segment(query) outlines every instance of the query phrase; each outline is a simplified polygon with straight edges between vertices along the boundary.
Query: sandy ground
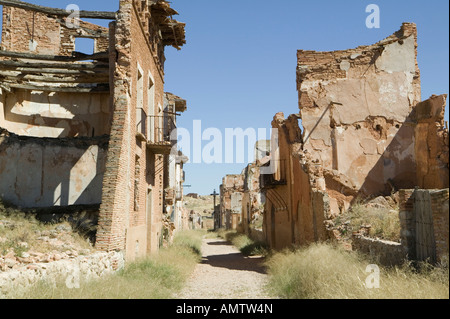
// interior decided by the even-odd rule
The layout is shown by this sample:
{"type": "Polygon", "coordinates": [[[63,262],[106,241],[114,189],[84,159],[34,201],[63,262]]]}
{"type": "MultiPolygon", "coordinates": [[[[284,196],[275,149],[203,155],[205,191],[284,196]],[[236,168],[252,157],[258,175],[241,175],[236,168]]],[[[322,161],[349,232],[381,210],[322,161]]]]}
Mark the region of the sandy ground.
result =
{"type": "Polygon", "coordinates": [[[204,239],[202,247],[203,259],[201,263],[197,266],[194,272],[188,281],[186,287],[175,297],[178,299],[270,299],[271,297],[265,290],[265,284],[267,283],[268,277],[263,266],[263,258],[248,258],[243,256],[235,247],[223,240],[215,238],[216,239],[204,239]]]}

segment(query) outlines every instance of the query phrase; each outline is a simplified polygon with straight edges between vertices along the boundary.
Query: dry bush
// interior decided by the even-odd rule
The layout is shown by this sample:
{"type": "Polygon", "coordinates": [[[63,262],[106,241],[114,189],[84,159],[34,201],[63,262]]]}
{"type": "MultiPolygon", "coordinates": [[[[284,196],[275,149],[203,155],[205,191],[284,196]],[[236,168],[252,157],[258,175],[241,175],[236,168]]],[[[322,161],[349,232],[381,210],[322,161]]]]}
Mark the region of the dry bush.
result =
{"type": "Polygon", "coordinates": [[[294,251],[286,251],[275,254],[268,260],[267,264],[270,277],[269,289],[275,294],[285,299],[449,299],[449,279],[448,268],[422,267],[420,271],[409,265],[393,268],[381,268],[380,289],[369,289],[365,287],[365,281],[369,275],[365,269],[372,263],[358,253],[349,251],[327,244],[314,244],[310,246],[294,251]]]}
{"type": "Polygon", "coordinates": [[[219,236],[231,243],[240,250],[243,255],[248,256],[265,256],[269,253],[267,245],[264,243],[252,240],[247,235],[239,233],[235,231],[230,231],[220,230],[218,233],[219,236]]]}
{"type": "Polygon", "coordinates": [[[368,236],[396,242],[400,242],[400,235],[401,229],[398,209],[394,209],[386,207],[373,207],[358,201],[357,203],[353,204],[350,210],[338,217],[335,221],[335,225],[344,237],[350,237],[353,232],[357,232],[368,226],[369,231],[368,236]]]}

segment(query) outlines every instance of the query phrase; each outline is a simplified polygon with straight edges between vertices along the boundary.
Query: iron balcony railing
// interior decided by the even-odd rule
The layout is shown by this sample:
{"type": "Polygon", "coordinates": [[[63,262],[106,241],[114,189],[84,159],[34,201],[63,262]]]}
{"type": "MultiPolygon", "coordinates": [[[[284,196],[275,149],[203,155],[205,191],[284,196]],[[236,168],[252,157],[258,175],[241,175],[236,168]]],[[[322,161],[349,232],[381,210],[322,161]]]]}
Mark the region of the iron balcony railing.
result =
{"type": "Polygon", "coordinates": [[[173,143],[171,138],[172,132],[176,129],[176,125],[172,117],[166,116],[148,116],[148,122],[149,128],[148,139],[150,144],[156,144],[173,143]]]}

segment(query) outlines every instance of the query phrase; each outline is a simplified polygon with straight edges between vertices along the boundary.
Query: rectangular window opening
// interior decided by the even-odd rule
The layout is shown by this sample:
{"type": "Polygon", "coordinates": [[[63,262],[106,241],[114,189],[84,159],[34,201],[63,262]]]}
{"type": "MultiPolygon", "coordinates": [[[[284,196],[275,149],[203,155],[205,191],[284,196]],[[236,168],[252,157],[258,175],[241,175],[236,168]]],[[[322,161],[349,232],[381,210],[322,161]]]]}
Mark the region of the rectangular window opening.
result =
{"type": "Polygon", "coordinates": [[[94,54],[95,48],[95,39],[91,38],[77,37],[75,39],[75,51],[78,52],[88,55],[90,55],[94,54]]]}

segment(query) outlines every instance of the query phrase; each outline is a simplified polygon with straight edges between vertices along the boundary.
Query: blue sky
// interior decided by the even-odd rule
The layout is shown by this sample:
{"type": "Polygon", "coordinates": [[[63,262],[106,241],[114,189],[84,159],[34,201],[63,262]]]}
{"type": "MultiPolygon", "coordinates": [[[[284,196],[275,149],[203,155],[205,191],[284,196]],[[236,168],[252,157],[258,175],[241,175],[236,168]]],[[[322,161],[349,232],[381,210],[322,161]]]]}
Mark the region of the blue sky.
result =
{"type": "MultiPolygon", "coordinates": [[[[426,99],[433,94],[449,93],[449,2],[445,0],[369,0],[347,0],[343,1],[329,0],[306,1],[300,0],[271,1],[267,0],[172,0],[172,6],[181,14],[175,19],[187,23],[186,30],[187,43],[180,52],[170,47],[166,51],[166,90],[182,97],[188,101],[188,110],[179,120],[179,126],[190,129],[194,120],[201,120],[203,129],[213,127],[223,131],[227,128],[269,128],[274,115],[278,112],[284,112],[286,116],[298,112],[298,97],[296,89],[296,53],[298,49],[324,51],[347,49],[378,42],[398,30],[403,22],[417,23],[419,35],[418,57],[422,83],[422,98],[426,99]],[[365,20],[368,15],[365,11],[366,6],[373,3],[379,5],[381,12],[381,29],[366,29],[365,20]]],[[[185,166],[187,179],[186,184],[191,185],[186,191],[207,194],[219,188],[223,175],[240,173],[246,164],[189,164],[185,166]]],[[[64,8],[67,4],[76,3],[83,10],[99,10],[114,11],[118,9],[118,0],[110,1],[61,1],[33,0],[32,3],[64,8]]]]}

